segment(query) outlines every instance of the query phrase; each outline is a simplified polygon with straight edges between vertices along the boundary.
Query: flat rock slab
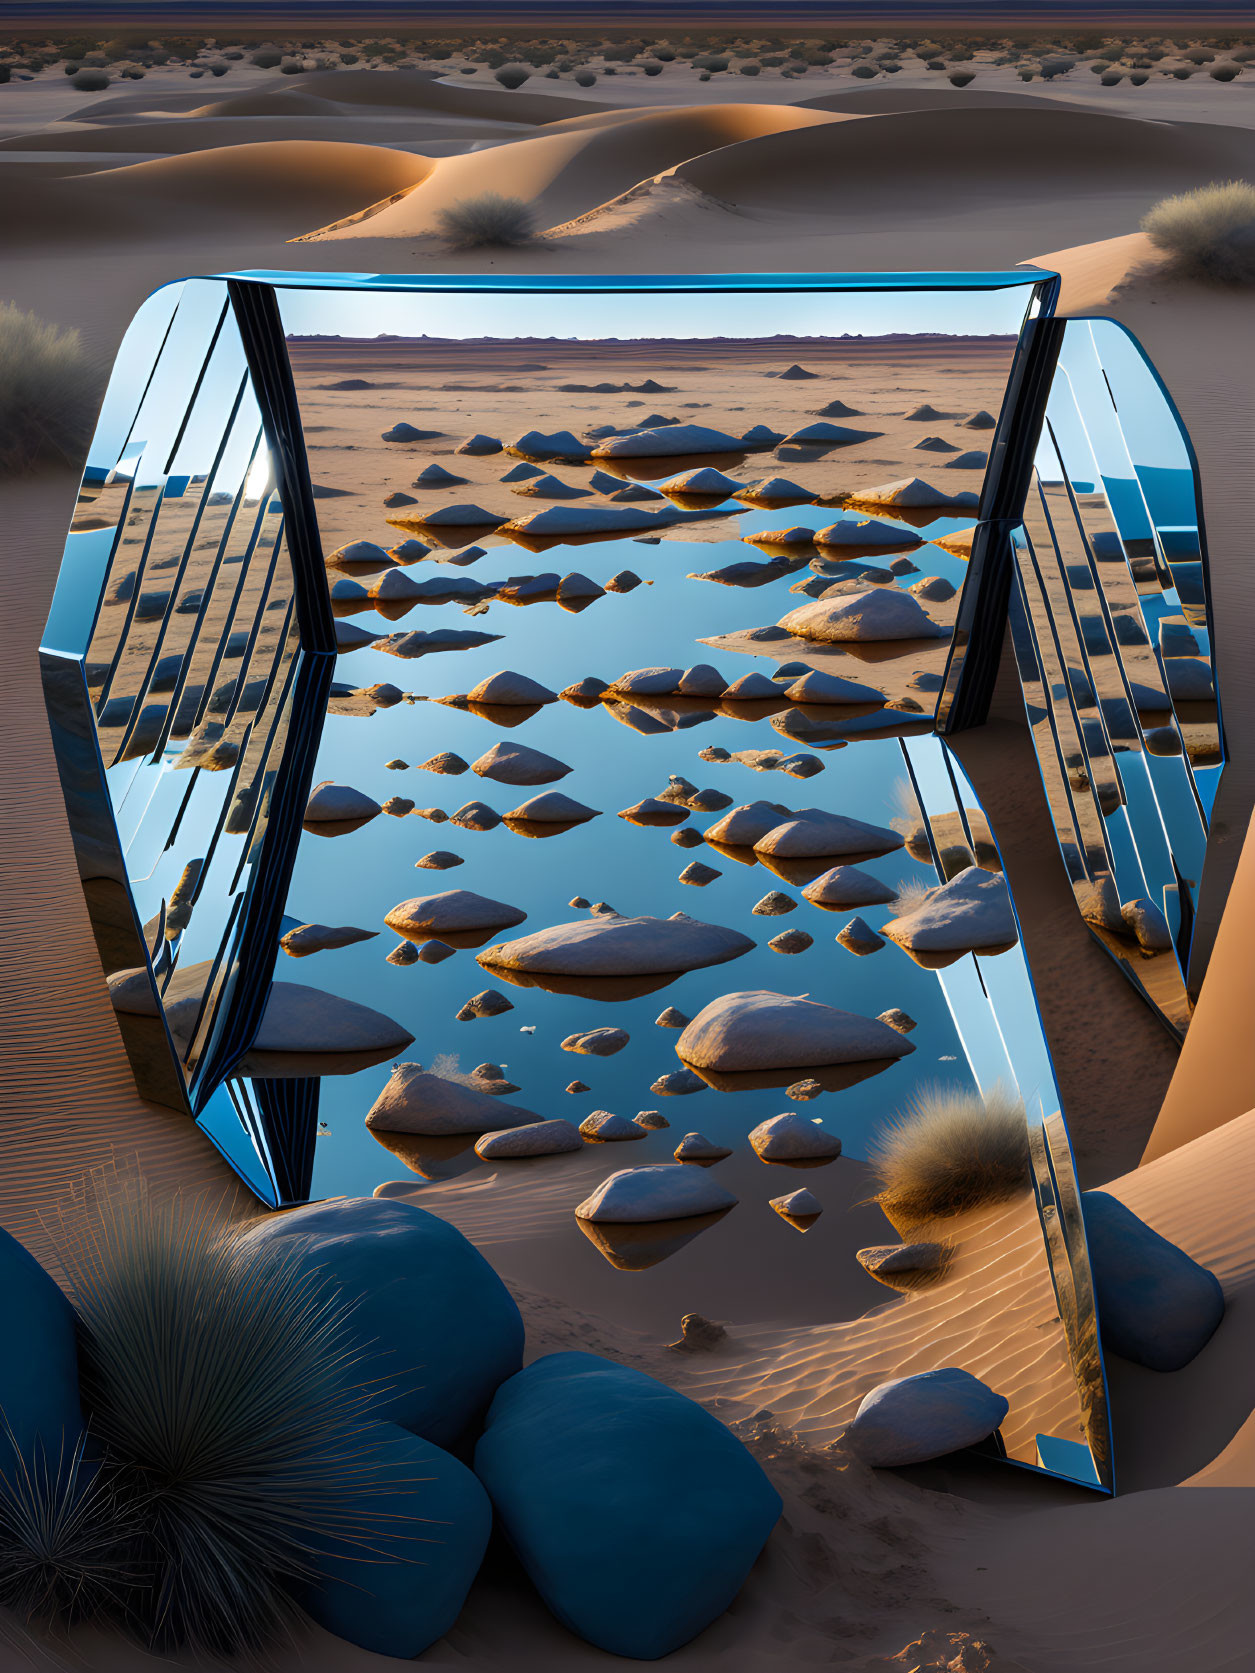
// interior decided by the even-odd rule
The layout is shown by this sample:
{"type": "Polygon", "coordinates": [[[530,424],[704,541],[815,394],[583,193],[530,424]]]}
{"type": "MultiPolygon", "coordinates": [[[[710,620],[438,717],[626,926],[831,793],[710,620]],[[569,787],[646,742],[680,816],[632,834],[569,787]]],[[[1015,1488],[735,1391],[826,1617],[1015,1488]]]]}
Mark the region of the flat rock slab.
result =
{"type": "Polygon", "coordinates": [[[487,1160],[525,1158],[567,1153],[583,1149],[583,1140],[578,1129],[565,1119],[557,1118],[484,1134],[475,1145],[476,1154],[487,1160]]]}
{"type": "Polygon", "coordinates": [[[1006,881],[1000,873],[989,873],[973,865],[930,892],[923,904],[910,914],[890,920],[884,927],[884,934],[910,950],[923,953],[948,953],[1007,947],[1018,941],[1018,932],[1006,881]]]}
{"type": "Polygon", "coordinates": [[[467,890],[451,890],[433,895],[412,898],[397,905],[385,916],[388,927],[410,938],[435,938],[443,933],[488,931],[515,925],[525,920],[526,913],[517,908],[467,890]]]}
{"type": "Polygon", "coordinates": [[[306,957],[321,951],[337,949],[377,937],[378,932],[365,930],[354,926],[329,926],[318,922],[300,926],[285,933],[280,939],[280,944],[286,954],[295,958],[306,957]]]}
{"type": "Polygon", "coordinates": [[[616,1027],[609,1026],[570,1035],[561,1042],[561,1050],[603,1057],[613,1055],[622,1050],[629,1042],[630,1037],[627,1031],[616,1027]]]}
{"type": "Polygon", "coordinates": [[[753,942],[739,932],[677,914],[667,919],[606,915],[552,927],[523,938],[486,949],[477,959],[486,967],[556,975],[609,976],[668,974],[721,964],[752,950],[753,942]]]}
{"type": "Polygon", "coordinates": [[[779,823],[753,844],[755,853],[778,859],[813,858],[847,854],[876,855],[891,852],[903,846],[903,838],[892,829],[817,808],[805,808],[797,811],[792,819],[779,823]]]}

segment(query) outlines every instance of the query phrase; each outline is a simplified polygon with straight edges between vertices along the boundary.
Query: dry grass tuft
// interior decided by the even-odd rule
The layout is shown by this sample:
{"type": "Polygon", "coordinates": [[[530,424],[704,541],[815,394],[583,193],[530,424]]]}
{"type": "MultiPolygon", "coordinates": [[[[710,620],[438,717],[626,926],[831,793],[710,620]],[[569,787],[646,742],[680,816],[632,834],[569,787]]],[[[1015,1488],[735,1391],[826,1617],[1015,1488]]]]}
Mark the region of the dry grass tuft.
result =
{"type": "Polygon", "coordinates": [[[83,349],[79,331],[60,328],[8,303],[0,303],[0,479],[25,474],[49,464],[82,464],[98,407],[101,382],[97,368],[83,349]]]}
{"type": "Polygon", "coordinates": [[[1155,246],[1172,257],[1175,268],[1187,276],[1210,282],[1241,285],[1255,285],[1255,186],[1242,180],[1212,184],[1159,201],[1142,220],[1142,229],[1155,246]]]}
{"type": "Polygon", "coordinates": [[[1022,1099],[1001,1085],[983,1097],[973,1090],[948,1086],[922,1089],[907,1112],[874,1141],[869,1159],[882,1187],[876,1199],[898,1229],[934,1218],[948,1216],[1012,1197],[1031,1184],[1031,1168],[1026,1113],[1022,1099]]]}
{"type": "Polygon", "coordinates": [[[515,247],[529,242],[536,234],[535,219],[531,208],[524,200],[487,191],[442,210],[438,214],[439,235],[449,249],[457,251],[486,247],[515,247]]]}

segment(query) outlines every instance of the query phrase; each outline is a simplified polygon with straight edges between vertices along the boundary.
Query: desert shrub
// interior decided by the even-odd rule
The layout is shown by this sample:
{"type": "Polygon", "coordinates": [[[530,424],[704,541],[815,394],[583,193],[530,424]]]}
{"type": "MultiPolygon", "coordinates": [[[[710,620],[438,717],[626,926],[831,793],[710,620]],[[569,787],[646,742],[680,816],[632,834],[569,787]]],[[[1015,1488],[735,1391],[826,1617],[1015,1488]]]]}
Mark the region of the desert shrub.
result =
{"type": "Polygon", "coordinates": [[[101,91],[110,87],[112,78],[105,70],[84,68],[76,72],[71,79],[71,85],[81,91],[101,91]]]}
{"type": "Polygon", "coordinates": [[[738,66],[738,73],[745,76],[753,77],[758,76],[761,72],[762,66],[758,62],[752,61],[746,61],[738,66]]]}
{"type": "Polygon", "coordinates": [[[228,60],[233,61],[242,61],[245,55],[243,51],[239,49],[232,49],[224,52],[223,57],[228,60]]]}
{"type": "Polygon", "coordinates": [[[1091,72],[1097,74],[1102,74],[1106,72],[1110,69],[1110,61],[1105,59],[1099,59],[1090,63],[1089,67],[1091,72]]]}
{"type": "Polygon", "coordinates": [[[663,68],[662,63],[646,63],[643,67],[644,74],[648,77],[656,77],[662,74],[663,68]]]}
{"type": "Polygon", "coordinates": [[[947,67],[945,61],[941,59],[931,59],[926,62],[926,68],[931,71],[943,71],[947,67]]]}
{"type": "Polygon", "coordinates": [[[125,79],[143,79],[146,73],[144,69],[133,66],[122,71],[122,74],[125,79]]]}
{"type": "Polygon", "coordinates": [[[251,62],[254,66],[262,68],[277,68],[282,62],[282,55],[274,49],[262,49],[252,54],[251,62]]]}
{"type": "Polygon", "coordinates": [[[1045,58],[1040,65],[1042,77],[1048,80],[1068,73],[1075,65],[1075,59],[1063,56],[1045,58]]]}
{"type": "Polygon", "coordinates": [[[0,84],[7,84],[11,79],[11,70],[8,64],[0,65],[0,84]]]}
{"type": "Polygon", "coordinates": [[[339,54],[339,60],[342,65],[351,66],[360,62],[360,58],[358,54],[353,52],[349,52],[339,54]]]}
{"type": "Polygon", "coordinates": [[[1171,70],[1170,73],[1175,79],[1182,80],[1188,79],[1195,73],[1192,68],[1179,67],[1171,70]]]}
{"type": "Polygon", "coordinates": [[[438,217],[439,235],[450,250],[466,250],[483,247],[518,246],[527,243],[536,233],[533,211],[525,201],[493,192],[487,192],[460,202],[440,211],[438,217]]]}
{"type": "Polygon", "coordinates": [[[711,79],[711,73],[706,70],[701,70],[698,75],[698,80],[702,82],[709,82],[711,79]]]}
{"type": "Polygon", "coordinates": [[[906,1111],[873,1140],[869,1159],[880,1188],[877,1199],[894,1224],[900,1227],[936,1217],[951,1215],[1012,1197],[1031,1184],[1031,1166],[1026,1115],[1022,1099],[999,1084],[983,1097],[974,1090],[952,1086],[923,1089],[906,1111]]]}
{"type": "Polygon", "coordinates": [[[1133,71],[1129,77],[1130,84],[1133,86],[1141,86],[1146,84],[1149,80],[1149,71],[1133,71]]]}
{"type": "Polygon", "coordinates": [[[253,1245],[181,1199],[159,1206],[134,1187],[101,1195],[71,1222],[59,1255],[79,1321],[81,1390],[93,1434],[120,1483],[128,1485],[142,1525],[138,1553],[142,1578],[129,1600],[129,1619],[148,1644],[225,1655],[263,1646],[290,1622],[289,1588],[308,1574],[312,1537],[328,1532],[352,1539],[365,1537],[340,1508],[345,1488],[373,1451],[364,1414],[373,1395],[361,1386],[340,1307],[319,1299],[316,1278],[303,1274],[296,1260],[253,1245]]]}
{"type": "Polygon", "coordinates": [[[466,75],[474,75],[476,72],[474,65],[465,65],[460,68],[459,73],[466,75]]]}
{"type": "Polygon", "coordinates": [[[1201,280],[1232,284],[1255,285],[1255,185],[1234,180],[1213,184],[1159,201],[1142,220],[1142,229],[1155,246],[1169,255],[1179,271],[1201,280]]]}
{"type": "Polygon", "coordinates": [[[230,66],[225,63],[214,63],[209,66],[210,72],[214,77],[220,77],[224,76],[228,73],[230,66]]]}
{"type": "Polygon", "coordinates": [[[284,75],[292,75],[304,73],[304,66],[302,62],[289,60],[280,64],[280,73],[284,75]]]}
{"type": "Polygon", "coordinates": [[[1241,66],[1233,63],[1218,63],[1210,69],[1209,74],[1211,78],[1221,82],[1229,82],[1237,78],[1241,73],[1241,66]]]}
{"type": "Polygon", "coordinates": [[[503,87],[511,90],[520,87],[529,77],[530,73],[527,68],[519,64],[510,64],[498,68],[495,72],[495,80],[503,87]]]}
{"type": "Polygon", "coordinates": [[[66,75],[73,76],[83,69],[81,61],[72,59],[66,61],[63,67],[66,75]]]}
{"type": "Polygon", "coordinates": [[[1255,59],[1255,46],[1243,46],[1232,51],[1230,57],[1234,62],[1247,63],[1255,59]]]}
{"type": "Polygon", "coordinates": [[[1033,78],[1034,73],[1032,69],[1025,68],[1016,71],[1018,77],[1021,81],[1030,82],[1033,78]]]}
{"type": "Polygon", "coordinates": [[[1123,78],[1121,73],[1117,71],[1108,71],[1101,76],[1100,81],[1100,85],[1105,86],[1111,86],[1118,85],[1123,78]]]}
{"type": "Polygon", "coordinates": [[[573,79],[577,85],[588,87],[594,85],[597,79],[595,72],[588,70],[581,70],[575,74],[573,79]]]}
{"type": "Polygon", "coordinates": [[[957,87],[965,87],[975,80],[976,76],[974,71],[961,70],[951,72],[948,78],[951,84],[957,87]]]}
{"type": "Polygon", "coordinates": [[[861,63],[853,66],[850,72],[852,76],[862,79],[874,78],[878,72],[874,65],[861,63]]]}
{"type": "Polygon", "coordinates": [[[653,56],[662,63],[666,63],[675,61],[677,55],[674,49],[665,45],[656,47],[653,51],[653,56]]]}
{"type": "Polygon", "coordinates": [[[1215,52],[1206,48],[1197,47],[1186,50],[1181,56],[1193,64],[1200,65],[1214,61],[1216,57],[1215,52]]]}
{"type": "Polygon", "coordinates": [[[722,73],[728,70],[730,61],[726,56],[718,55],[705,55],[693,60],[696,68],[712,73],[722,73]]]}

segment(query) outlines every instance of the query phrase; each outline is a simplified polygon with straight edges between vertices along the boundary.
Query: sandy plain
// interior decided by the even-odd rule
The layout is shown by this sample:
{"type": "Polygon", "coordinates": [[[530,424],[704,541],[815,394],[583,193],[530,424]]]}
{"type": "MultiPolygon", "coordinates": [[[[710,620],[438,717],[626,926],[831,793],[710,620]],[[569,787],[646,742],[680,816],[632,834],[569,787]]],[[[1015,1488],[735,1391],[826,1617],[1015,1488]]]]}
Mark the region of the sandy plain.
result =
{"type": "MultiPolygon", "coordinates": [[[[1247,828],[1255,769],[1255,673],[1241,643],[1252,603],[1247,555],[1255,479],[1247,297],[1207,292],[1166,275],[1135,231],[1140,213],[1167,190],[1255,170],[1255,110],[1249,85],[1158,84],[1138,91],[1068,84],[1027,94],[990,76],[964,92],[898,77],[893,86],[815,96],[816,81],[693,89],[636,79],[538,104],[526,95],[384,75],[269,79],[244,71],[226,99],[162,76],[85,108],[82,95],[36,83],[0,88],[0,199],[11,235],[4,259],[5,294],[51,318],[76,325],[106,362],[136,306],[156,285],[191,273],[255,267],[554,272],[960,268],[1035,260],[1065,274],[1064,310],[1116,316],[1141,335],[1180,407],[1199,453],[1206,504],[1230,765],[1219,804],[1210,941],[1247,828]],[[533,200],[550,237],[510,255],[447,257],[429,232],[443,193],[507,187],[533,200]],[[308,236],[413,186],[395,205],[324,237],[308,236]]],[[[1215,1340],[1187,1371],[1164,1378],[1109,1360],[1122,1497],[1108,1505],[963,1463],[878,1475],[778,1422],[804,1410],[788,1379],[786,1339],[839,1383],[840,1344],[813,1342],[761,1299],[729,1319],[735,1348],[692,1374],[655,1323],[608,1318],[537,1280],[539,1206],[523,1188],[510,1215],[445,1192],[448,1214],[484,1244],[520,1297],[535,1353],[579,1344],[640,1365],[726,1407],[783,1490],[787,1514],[735,1609],[674,1660],[762,1673],[806,1665],[870,1666],[928,1628],[969,1632],[992,1643],[1008,1673],[1171,1673],[1191,1663],[1221,1673],[1245,1666],[1251,1640],[1244,1557],[1255,1521],[1251,1357],[1244,1339],[1255,1265],[1248,1210],[1255,1155],[1255,1071],[1235,1056],[1218,1100],[1209,1071],[1239,1030],[1255,858],[1248,854],[1195,1023],[1204,1052],[1178,1054],[1082,929],[1060,868],[1013,682],[1000,690],[996,723],[959,746],[1003,843],[1085,1185],[1103,1183],[1220,1275],[1231,1310],[1215,1340]],[[1171,1080],[1170,1122],[1156,1130],[1149,1166],[1136,1166],[1171,1080]],[[775,1370],[754,1370],[766,1343],[775,1370]]],[[[0,679],[10,745],[0,798],[5,849],[2,1222],[39,1252],[55,1205],[91,1167],[138,1166],[156,1181],[215,1193],[227,1214],[251,1211],[210,1147],[182,1121],[137,1099],[94,957],[51,759],[34,656],[77,486],[68,471],[4,488],[0,679]]],[[[588,1668],[610,1663],[557,1628],[505,1564],[486,1570],[455,1633],[423,1658],[434,1666],[588,1668]]],[[[313,1633],[282,1662],[337,1672],[385,1663],[313,1633]]],[[[57,1654],[95,1669],[157,1665],[131,1651],[84,1637],[57,1654]]],[[[42,1654],[12,1647],[11,1666],[45,1665],[42,1654]]],[[[823,1399],[832,1417],[854,1384],[823,1399]]],[[[354,518],[344,535],[379,538],[354,518]]]]}

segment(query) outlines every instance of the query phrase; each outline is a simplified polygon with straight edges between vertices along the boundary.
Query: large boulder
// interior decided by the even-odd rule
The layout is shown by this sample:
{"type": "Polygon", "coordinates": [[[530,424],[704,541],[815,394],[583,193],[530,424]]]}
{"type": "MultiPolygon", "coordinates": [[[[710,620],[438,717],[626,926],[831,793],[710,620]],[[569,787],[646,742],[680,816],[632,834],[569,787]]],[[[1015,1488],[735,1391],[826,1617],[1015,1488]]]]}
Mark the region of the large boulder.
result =
{"type": "Polygon", "coordinates": [[[699,1069],[733,1072],[789,1067],[816,1067],[902,1057],[914,1049],[908,1040],[881,1021],[810,1000],[760,989],[723,994],[702,1009],[680,1035],[675,1049],[683,1061],[699,1069]]]}
{"type": "Polygon", "coordinates": [[[1101,1337],[1104,1348],[1149,1369],[1168,1372],[1183,1368],[1200,1352],[1220,1324],[1226,1305],[1217,1277],[1135,1215],[1122,1201],[1106,1192],[1093,1190],[1082,1193],[1082,1203],[1101,1337]]]}
{"type": "Polygon", "coordinates": [[[0,1327],[5,1349],[0,1361],[0,1472],[11,1477],[14,1451],[29,1464],[36,1461],[40,1449],[51,1465],[72,1452],[84,1428],[79,1398],[74,1312],[58,1285],[18,1241],[0,1229],[0,1327]]]}
{"type": "Polygon", "coordinates": [[[526,918],[526,912],[513,906],[467,890],[450,890],[433,895],[412,898],[393,907],[385,917],[385,922],[398,933],[412,939],[434,938],[447,933],[472,933],[516,926],[526,918]]]}
{"type": "Polygon", "coordinates": [[[520,1369],[525,1331],[516,1304],[488,1262],[455,1227],[407,1201],[369,1198],[342,1198],[302,1206],[261,1220],[245,1234],[248,1243],[288,1257],[312,1280],[312,1298],[345,1308],[347,1333],[359,1356],[346,1372],[348,1380],[372,1388],[371,1417],[396,1424],[446,1448],[474,1429],[499,1385],[520,1369]]]}
{"type": "Polygon", "coordinates": [[[817,808],[799,809],[793,819],[779,823],[754,844],[755,853],[781,859],[851,855],[878,856],[903,846],[903,838],[892,829],[817,808]]]}
{"type": "Polygon", "coordinates": [[[518,1557],[552,1612],[573,1632],[599,1648],[626,1658],[655,1661],[692,1639],[731,1605],[780,1515],[781,1500],[756,1461],[720,1422],[692,1401],[653,1378],[590,1354],[569,1352],[544,1356],[498,1391],[475,1455],[475,1466],[518,1557]],[[648,1574],[625,1553],[648,1553],[648,1574]]]}
{"type": "Polygon", "coordinates": [[[296,1590],[297,1601],[311,1618],[337,1637],[379,1655],[410,1659],[420,1654],[453,1627],[484,1556],[492,1524],[492,1506],[480,1482],[471,1470],[432,1444],[390,1423],[372,1426],[368,1459],[355,1469],[339,1506],[347,1538],[326,1529],[311,1530],[308,1577],[296,1590]]]}
{"type": "Polygon", "coordinates": [[[970,1373],[956,1367],[945,1367],[881,1383],[865,1397],[843,1438],[845,1446],[865,1463],[877,1467],[903,1466],[928,1461],[977,1444],[995,1432],[1010,1410],[1008,1401],[970,1373]]]}

